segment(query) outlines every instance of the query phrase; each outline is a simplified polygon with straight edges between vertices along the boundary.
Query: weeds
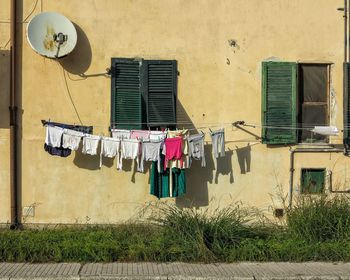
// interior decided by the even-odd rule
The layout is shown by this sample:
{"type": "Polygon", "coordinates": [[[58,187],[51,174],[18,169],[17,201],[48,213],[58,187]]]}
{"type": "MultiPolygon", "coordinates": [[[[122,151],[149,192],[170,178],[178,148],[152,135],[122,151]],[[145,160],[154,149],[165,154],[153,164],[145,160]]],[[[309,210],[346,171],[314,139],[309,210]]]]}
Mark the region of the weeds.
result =
{"type": "Polygon", "coordinates": [[[207,262],[259,261],[350,261],[350,216],[349,201],[347,197],[336,197],[332,199],[324,197],[315,198],[311,197],[303,197],[287,212],[286,227],[279,227],[267,222],[261,214],[254,209],[245,208],[237,204],[222,209],[208,210],[181,209],[173,205],[161,204],[154,205],[147,214],[147,223],[130,223],[122,225],[105,227],[97,226],[87,226],[83,228],[63,228],[34,230],[28,229],[20,231],[0,230],[0,261],[15,262],[101,262],[124,261],[154,261],[158,262],[167,261],[207,262]]]}

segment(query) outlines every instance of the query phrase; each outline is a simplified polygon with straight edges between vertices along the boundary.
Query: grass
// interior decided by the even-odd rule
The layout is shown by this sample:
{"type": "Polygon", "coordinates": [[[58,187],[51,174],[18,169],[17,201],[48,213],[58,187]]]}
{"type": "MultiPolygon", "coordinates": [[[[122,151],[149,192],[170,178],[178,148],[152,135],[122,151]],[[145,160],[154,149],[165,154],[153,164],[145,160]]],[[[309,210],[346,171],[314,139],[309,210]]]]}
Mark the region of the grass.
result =
{"type": "Polygon", "coordinates": [[[330,199],[325,197],[304,197],[296,202],[294,207],[287,211],[286,225],[282,227],[267,221],[256,210],[244,208],[238,204],[212,211],[204,210],[181,209],[171,205],[159,204],[149,213],[147,222],[138,222],[108,227],[88,226],[81,228],[31,229],[14,231],[6,230],[0,230],[0,261],[15,262],[102,262],[123,261],[132,262],[147,261],[166,262],[170,261],[203,262],[266,261],[350,261],[350,216],[349,199],[343,196],[330,199]]]}

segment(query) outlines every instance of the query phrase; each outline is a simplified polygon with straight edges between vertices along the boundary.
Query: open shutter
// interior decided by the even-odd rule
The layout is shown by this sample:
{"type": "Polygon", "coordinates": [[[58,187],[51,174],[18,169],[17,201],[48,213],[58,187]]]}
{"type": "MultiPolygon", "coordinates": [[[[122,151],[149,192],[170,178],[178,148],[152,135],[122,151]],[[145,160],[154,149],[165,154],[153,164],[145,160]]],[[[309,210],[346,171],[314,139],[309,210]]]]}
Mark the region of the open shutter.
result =
{"type": "Polygon", "coordinates": [[[146,60],[144,64],[145,77],[143,86],[145,95],[145,100],[147,111],[147,122],[149,127],[157,127],[155,126],[170,127],[175,126],[176,122],[176,107],[177,85],[177,62],[169,60],[146,60]]]}
{"type": "Polygon", "coordinates": [[[350,91],[350,63],[344,63],[344,74],[343,72],[344,78],[344,83],[343,104],[343,118],[344,126],[343,137],[346,154],[350,154],[350,132],[349,128],[350,124],[350,97],[349,99],[350,91]]]}
{"type": "Polygon", "coordinates": [[[112,85],[111,92],[112,90],[111,107],[111,118],[112,128],[131,129],[142,129],[142,99],[140,81],[140,75],[141,61],[137,61],[133,59],[112,59],[112,85]]]}
{"type": "Polygon", "coordinates": [[[263,126],[262,131],[263,143],[270,144],[289,144],[297,142],[297,130],[292,128],[296,128],[296,94],[297,78],[296,63],[288,62],[262,62],[262,120],[263,126]]]}

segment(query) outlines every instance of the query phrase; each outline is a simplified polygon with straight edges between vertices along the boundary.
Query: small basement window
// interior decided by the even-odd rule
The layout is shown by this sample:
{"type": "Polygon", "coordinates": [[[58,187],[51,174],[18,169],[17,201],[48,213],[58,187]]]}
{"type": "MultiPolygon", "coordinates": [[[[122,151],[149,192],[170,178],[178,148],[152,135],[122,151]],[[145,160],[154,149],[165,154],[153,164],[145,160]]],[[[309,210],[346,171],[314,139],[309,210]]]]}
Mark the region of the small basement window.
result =
{"type": "Polygon", "coordinates": [[[302,169],[301,172],[301,193],[304,194],[320,194],[324,192],[325,186],[325,180],[326,170],[323,168],[309,168],[307,169],[302,169]]]}

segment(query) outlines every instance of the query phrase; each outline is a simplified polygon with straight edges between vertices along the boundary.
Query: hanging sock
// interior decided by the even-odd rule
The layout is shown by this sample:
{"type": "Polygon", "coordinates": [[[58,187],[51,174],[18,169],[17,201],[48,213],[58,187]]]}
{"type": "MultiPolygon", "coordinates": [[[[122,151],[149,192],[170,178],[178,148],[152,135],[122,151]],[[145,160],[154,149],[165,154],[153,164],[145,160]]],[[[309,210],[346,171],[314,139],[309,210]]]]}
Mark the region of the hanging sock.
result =
{"type": "Polygon", "coordinates": [[[93,155],[97,155],[97,149],[101,138],[99,137],[101,136],[89,135],[84,135],[83,140],[83,146],[82,153],[85,154],[93,155]]]}

